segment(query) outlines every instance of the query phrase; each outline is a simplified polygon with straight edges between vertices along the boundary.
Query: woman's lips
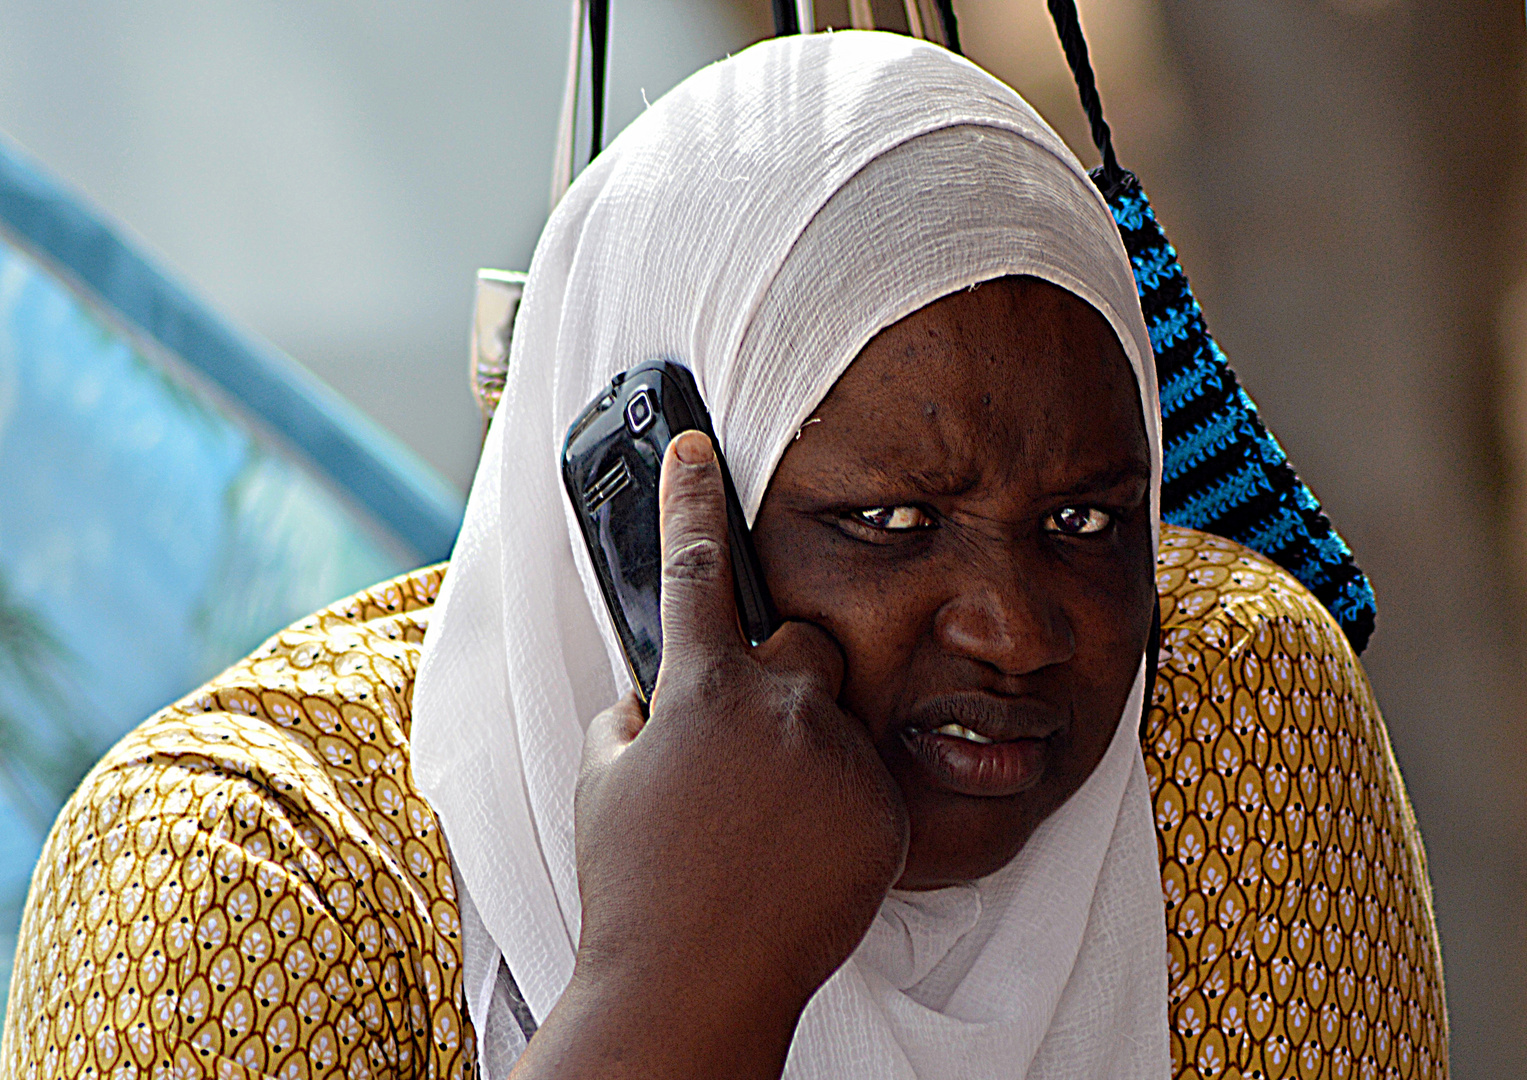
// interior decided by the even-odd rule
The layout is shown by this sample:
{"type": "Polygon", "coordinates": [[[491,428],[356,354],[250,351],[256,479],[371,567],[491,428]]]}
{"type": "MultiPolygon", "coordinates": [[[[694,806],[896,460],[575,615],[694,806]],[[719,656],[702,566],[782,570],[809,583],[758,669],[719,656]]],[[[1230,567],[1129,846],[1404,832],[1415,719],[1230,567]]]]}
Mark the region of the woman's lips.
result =
{"type": "Polygon", "coordinates": [[[1019,794],[1038,782],[1048,764],[1049,738],[1018,738],[1000,741],[978,742],[960,736],[913,729],[903,732],[903,740],[914,759],[939,787],[958,794],[985,797],[1001,797],[1019,794]]]}

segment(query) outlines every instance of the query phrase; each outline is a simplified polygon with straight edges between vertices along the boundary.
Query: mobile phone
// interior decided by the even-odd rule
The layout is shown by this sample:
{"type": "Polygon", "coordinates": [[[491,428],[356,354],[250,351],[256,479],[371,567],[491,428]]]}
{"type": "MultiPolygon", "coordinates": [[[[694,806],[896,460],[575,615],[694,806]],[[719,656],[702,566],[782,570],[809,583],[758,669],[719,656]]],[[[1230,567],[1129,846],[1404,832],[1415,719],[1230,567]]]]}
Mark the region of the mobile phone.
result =
{"type": "Polygon", "coordinates": [[[643,701],[650,703],[660,664],[662,646],[661,605],[662,556],[659,533],[658,484],[667,443],[686,430],[699,430],[711,439],[724,484],[735,595],[741,632],[755,646],[771,636],[779,622],[728,470],[692,374],[681,363],[658,358],[616,376],[579,415],[569,428],[562,453],[563,481],[634,683],[643,701]]]}

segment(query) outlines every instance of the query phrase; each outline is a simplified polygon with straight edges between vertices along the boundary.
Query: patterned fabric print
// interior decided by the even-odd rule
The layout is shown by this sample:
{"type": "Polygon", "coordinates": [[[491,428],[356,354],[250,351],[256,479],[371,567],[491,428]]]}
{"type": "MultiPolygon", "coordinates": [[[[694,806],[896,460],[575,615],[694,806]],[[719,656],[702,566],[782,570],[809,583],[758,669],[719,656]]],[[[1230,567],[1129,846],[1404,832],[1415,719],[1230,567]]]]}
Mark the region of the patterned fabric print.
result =
{"type": "MultiPolygon", "coordinates": [[[[471,1075],[474,1039],[462,1005],[457,908],[445,845],[433,815],[412,786],[408,763],[409,704],[421,640],[443,567],[391,581],[302,621],[214,682],[133,732],[87,777],[58,820],[36,871],[22,930],[0,1058],[0,1075],[33,1080],[58,1077],[400,1080],[471,1075]]],[[[1143,743],[1156,811],[1167,912],[1173,1065],[1177,1077],[1445,1078],[1447,1022],[1423,851],[1370,689],[1336,623],[1302,586],[1267,560],[1229,541],[1166,525],[1158,564],[1163,617],[1162,659],[1143,743]]]]}
{"type": "Polygon", "coordinates": [[[1161,848],[1169,946],[1170,1018],[1174,1072],[1180,1077],[1441,1078],[1447,1075],[1447,1028],[1440,957],[1422,845],[1371,689],[1336,623],[1305,589],[1271,562],[1227,540],[1175,528],[1164,528],[1157,570],[1163,617],[1160,668],[1143,741],[1161,848]]]}
{"type": "Polygon", "coordinates": [[[1336,617],[1358,654],[1364,649],[1375,625],[1376,603],[1370,584],[1308,487],[1296,475],[1279,443],[1267,430],[1209,330],[1172,246],[1167,240],[1136,178],[1127,173],[1125,182],[1112,191],[1099,170],[1093,177],[1105,193],[1130,257],[1157,365],[1163,428],[1162,516],[1172,523],[1232,538],[1266,555],[1305,585],[1336,617]]]}
{"type": "Polygon", "coordinates": [[[459,1078],[472,1073],[473,1045],[460,1003],[459,916],[446,849],[436,819],[413,788],[408,763],[409,705],[420,643],[443,571],[438,567],[408,575],[325,610],[273,638],[253,656],[130,734],[91,772],[60,815],[38,865],[21,931],[0,1058],[0,1074],[20,1080],[61,1077],[159,1080],[459,1078]]]}

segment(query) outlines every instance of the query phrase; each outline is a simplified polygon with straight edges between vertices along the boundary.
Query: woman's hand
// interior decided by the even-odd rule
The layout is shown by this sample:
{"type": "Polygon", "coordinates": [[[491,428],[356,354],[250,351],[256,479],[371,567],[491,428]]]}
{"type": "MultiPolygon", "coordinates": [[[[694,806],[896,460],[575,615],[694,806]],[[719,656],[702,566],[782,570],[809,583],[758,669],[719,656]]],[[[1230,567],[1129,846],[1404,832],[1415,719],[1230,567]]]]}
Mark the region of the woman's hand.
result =
{"type": "Polygon", "coordinates": [[[599,716],[589,729],[575,807],[583,927],[573,981],[515,1070],[515,1078],[779,1076],[798,1017],[808,999],[857,946],[904,863],[908,826],[900,795],[861,723],[835,704],[843,669],[839,650],[828,634],[809,624],[788,623],[760,648],[748,649],[737,626],[723,489],[711,442],[696,431],[674,439],[665,458],[661,486],[663,659],[648,721],[633,694],[599,716]]]}

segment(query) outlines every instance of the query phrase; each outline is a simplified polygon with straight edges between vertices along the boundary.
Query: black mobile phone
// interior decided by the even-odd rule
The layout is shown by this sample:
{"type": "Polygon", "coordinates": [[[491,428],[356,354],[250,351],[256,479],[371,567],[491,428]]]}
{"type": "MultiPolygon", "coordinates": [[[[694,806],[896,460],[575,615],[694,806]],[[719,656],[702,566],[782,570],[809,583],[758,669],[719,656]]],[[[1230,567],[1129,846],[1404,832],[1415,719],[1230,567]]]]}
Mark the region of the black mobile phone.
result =
{"type": "MultiPolygon", "coordinates": [[[[667,443],[685,430],[700,430],[716,445],[715,433],[691,372],[672,360],[651,360],[615,377],[570,426],[562,453],[563,480],[634,683],[643,701],[650,703],[662,656],[661,595],[662,558],[659,533],[658,483],[667,443]]],[[[726,495],[731,560],[739,620],[744,637],[754,646],[763,643],[779,624],[724,457],[715,446],[726,495]]]]}

